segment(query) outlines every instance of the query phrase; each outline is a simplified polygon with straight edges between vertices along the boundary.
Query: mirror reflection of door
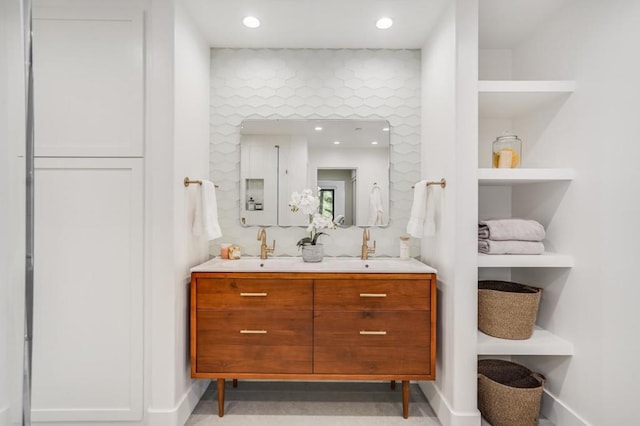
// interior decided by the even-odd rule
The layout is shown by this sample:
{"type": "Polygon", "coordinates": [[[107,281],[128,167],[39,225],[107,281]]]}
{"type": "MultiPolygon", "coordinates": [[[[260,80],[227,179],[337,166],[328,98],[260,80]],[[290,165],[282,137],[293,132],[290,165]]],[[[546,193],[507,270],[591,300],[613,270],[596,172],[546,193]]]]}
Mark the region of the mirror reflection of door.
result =
{"type": "Polygon", "coordinates": [[[320,194],[327,193],[331,193],[333,199],[332,214],[333,219],[336,224],[341,227],[353,226],[355,223],[355,199],[354,184],[357,174],[356,169],[317,169],[317,182],[320,189],[320,194]]]}
{"type": "Polygon", "coordinates": [[[334,197],[335,189],[320,189],[319,206],[319,211],[322,216],[334,218],[334,197]]]}

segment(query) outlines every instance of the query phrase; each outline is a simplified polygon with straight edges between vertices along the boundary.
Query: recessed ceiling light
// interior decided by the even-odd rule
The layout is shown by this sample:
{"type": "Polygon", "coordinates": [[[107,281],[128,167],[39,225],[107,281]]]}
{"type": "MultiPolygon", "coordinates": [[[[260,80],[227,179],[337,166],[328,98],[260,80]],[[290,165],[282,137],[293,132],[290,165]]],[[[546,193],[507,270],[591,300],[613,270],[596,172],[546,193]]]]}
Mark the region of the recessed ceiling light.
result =
{"type": "Polygon", "coordinates": [[[371,143],[372,145],[376,145],[379,143],[376,141],[372,141],[371,143]]]}
{"type": "Polygon", "coordinates": [[[385,131],[389,131],[389,127],[386,127],[381,130],[385,131]]]}
{"type": "Polygon", "coordinates": [[[393,20],[391,18],[387,17],[381,17],[376,23],[376,27],[379,29],[386,29],[390,28],[393,24],[393,20]]]}
{"type": "Polygon", "coordinates": [[[340,141],[334,141],[333,144],[335,145],[339,145],[340,143],[340,141]]]}
{"type": "Polygon", "coordinates": [[[324,129],[320,126],[316,126],[315,129],[316,131],[320,131],[324,129]]]}
{"type": "Polygon", "coordinates": [[[247,16],[243,18],[243,23],[246,27],[251,28],[258,28],[261,24],[259,19],[253,16],[247,16]]]}

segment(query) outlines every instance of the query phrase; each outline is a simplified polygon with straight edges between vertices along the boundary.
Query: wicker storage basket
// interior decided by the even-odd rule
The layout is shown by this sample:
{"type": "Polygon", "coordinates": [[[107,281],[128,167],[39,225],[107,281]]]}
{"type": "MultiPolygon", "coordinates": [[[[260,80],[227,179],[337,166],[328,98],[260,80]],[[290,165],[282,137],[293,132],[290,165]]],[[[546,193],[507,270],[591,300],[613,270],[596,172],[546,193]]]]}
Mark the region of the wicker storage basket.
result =
{"type": "Polygon", "coordinates": [[[541,400],[545,379],[541,374],[533,372],[524,366],[508,361],[493,359],[478,360],[478,408],[483,416],[494,426],[536,426],[540,409],[541,400]]]}
{"type": "Polygon", "coordinates": [[[533,333],[538,310],[542,289],[511,282],[501,281],[478,281],[478,326],[479,330],[494,337],[517,340],[529,339],[533,333]]]}

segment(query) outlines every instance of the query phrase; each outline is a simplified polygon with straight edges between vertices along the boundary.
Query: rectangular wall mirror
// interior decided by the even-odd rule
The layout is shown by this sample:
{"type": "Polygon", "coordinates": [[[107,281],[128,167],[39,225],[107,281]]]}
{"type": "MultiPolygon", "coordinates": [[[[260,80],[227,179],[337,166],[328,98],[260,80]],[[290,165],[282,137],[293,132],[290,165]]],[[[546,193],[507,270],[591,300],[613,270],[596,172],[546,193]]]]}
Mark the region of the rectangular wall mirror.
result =
{"type": "Polygon", "coordinates": [[[317,119],[249,119],[242,122],[240,132],[240,223],[245,226],[307,226],[307,219],[299,213],[291,212],[288,205],[292,192],[318,188],[321,214],[332,217],[340,227],[359,226],[387,226],[389,219],[389,125],[387,120],[317,119]]]}

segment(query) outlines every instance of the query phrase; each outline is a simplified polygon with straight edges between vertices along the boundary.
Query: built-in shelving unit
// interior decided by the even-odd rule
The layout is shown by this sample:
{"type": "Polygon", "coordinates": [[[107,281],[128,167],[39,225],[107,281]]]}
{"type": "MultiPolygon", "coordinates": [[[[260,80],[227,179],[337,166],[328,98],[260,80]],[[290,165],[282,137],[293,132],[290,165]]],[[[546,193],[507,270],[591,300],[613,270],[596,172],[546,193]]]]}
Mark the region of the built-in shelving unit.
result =
{"type": "MultiPolygon", "coordinates": [[[[511,120],[515,123],[520,119],[536,113],[541,110],[557,109],[575,89],[575,83],[571,81],[497,81],[478,81],[479,117],[481,127],[484,119],[492,120],[496,119],[511,120]]],[[[536,326],[531,338],[524,340],[513,340],[496,338],[477,331],[477,355],[510,356],[521,355],[570,356],[574,354],[573,344],[548,330],[536,326]]],[[[509,169],[477,168],[478,186],[499,186],[510,187],[505,194],[510,197],[510,191],[521,185],[529,184],[570,182],[576,177],[575,170],[570,168],[523,168],[509,169]]],[[[574,258],[569,254],[546,252],[540,255],[494,255],[478,254],[477,261],[478,268],[570,268],[574,266],[574,258]]]]}
{"type": "Polygon", "coordinates": [[[575,89],[575,82],[571,81],[478,81],[479,109],[479,118],[513,118],[522,116],[531,112],[538,108],[548,105],[568,97],[575,89]]]}
{"type": "Polygon", "coordinates": [[[575,176],[575,170],[566,168],[524,168],[508,169],[486,168],[480,168],[478,171],[478,183],[485,186],[490,185],[514,185],[521,184],[550,182],[567,181],[573,180],[575,176]]]}
{"type": "Polygon", "coordinates": [[[574,354],[574,348],[572,343],[542,328],[536,327],[531,338],[524,340],[515,340],[503,339],[490,336],[480,331],[477,332],[477,349],[478,355],[541,355],[570,356],[574,354]]]}
{"type": "Polygon", "coordinates": [[[490,255],[478,253],[478,267],[511,268],[515,267],[528,268],[570,268],[574,266],[574,260],[571,255],[548,252],[538,255],[490,255]]]}

